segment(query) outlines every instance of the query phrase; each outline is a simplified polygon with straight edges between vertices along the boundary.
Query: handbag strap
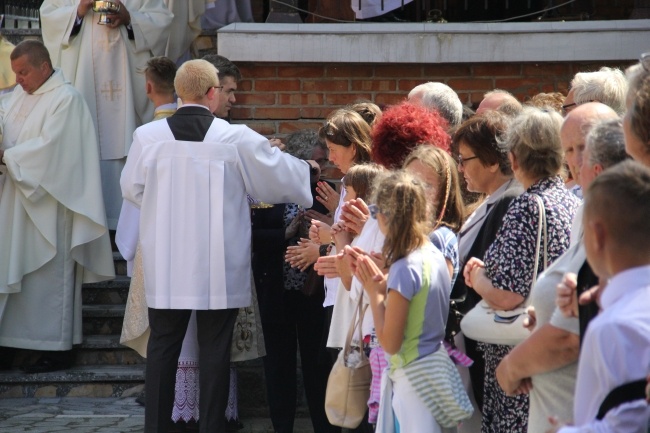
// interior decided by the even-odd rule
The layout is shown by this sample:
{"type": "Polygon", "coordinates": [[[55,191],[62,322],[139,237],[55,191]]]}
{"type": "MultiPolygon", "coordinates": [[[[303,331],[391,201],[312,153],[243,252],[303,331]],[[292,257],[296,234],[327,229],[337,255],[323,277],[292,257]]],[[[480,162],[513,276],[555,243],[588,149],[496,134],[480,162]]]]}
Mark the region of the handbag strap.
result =
{"type": "MultiPolygon", "coordinates": [[[[548,261],[548,254],[547,247],[548,239],[546,215],[543,200],[539,195],[533,194],[533,196],[537,202],[539,220],[536,244],[536,250],[532,283],[531,288],[536,284],[539,266],[540,248],[542,245],[542,238],[543,240],[543,265],[542,270],[546,269],[548,261]]],[[[529,295],[523,305],[528,306],[530,302],[530,297],[529,295]]]]}
{"type": "MultiPolygon", "coordinates": [[[[344,348],[344,359],[347,360],[347,355],[349,354],[351,346],[352,338],[355,328],[359,328],[358,329],[359,344],[363,345],[363,341],[362,328],[363,321],[368,304],[363,305],[363,294],[361,294],[356,308],[354,313],[352,319],[347,335],[344,348]]],[[[366,357],[365,356],[365,352],[361,349],[362,358],[366,357]]]]}

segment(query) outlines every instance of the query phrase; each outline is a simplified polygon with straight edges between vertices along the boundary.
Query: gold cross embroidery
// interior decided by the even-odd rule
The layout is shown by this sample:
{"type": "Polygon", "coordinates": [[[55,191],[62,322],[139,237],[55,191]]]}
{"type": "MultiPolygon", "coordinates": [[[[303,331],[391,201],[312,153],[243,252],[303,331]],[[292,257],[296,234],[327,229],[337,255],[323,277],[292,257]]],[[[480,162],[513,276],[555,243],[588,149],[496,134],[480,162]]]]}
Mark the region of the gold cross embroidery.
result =
{"type": "Polygon", "coordinates": [[[108,81],[110,82],[105,82],[101,90],[101,93],[107,101],[113,101],[117,99],[119,100],[122,90],[120,86],[112,80],[108,81]]]}

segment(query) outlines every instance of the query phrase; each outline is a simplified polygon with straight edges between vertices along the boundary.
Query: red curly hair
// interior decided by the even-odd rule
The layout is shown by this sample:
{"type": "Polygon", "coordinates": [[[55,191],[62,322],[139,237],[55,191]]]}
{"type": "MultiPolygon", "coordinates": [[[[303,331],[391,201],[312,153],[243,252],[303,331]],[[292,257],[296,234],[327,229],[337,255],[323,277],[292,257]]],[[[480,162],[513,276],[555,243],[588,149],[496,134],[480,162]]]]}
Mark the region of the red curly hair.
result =
{"type": "Polygon", "coordinates": [[[408,102],[404,102],[387,109],[379,121],[374,126],[372,132],[372,146],[371,157],[373,161],[389,169],[397,169],[401,167],[405,159],[415,147],[421,144],[430,144],[449,152],[451,140],[447,132],[448,122],[435,111],[408,102]]]}

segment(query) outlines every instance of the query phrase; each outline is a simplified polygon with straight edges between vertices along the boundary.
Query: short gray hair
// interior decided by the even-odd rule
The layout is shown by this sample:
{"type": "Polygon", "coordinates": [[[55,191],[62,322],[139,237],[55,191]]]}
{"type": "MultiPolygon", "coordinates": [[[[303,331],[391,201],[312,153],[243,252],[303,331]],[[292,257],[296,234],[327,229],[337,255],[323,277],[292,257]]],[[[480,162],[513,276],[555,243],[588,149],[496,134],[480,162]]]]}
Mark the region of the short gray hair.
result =
{"type": "Polygon", "coordinates": [[[598,122],[591,129],[586,138],[585,146],[589,151],[589,164],[592,165],[600,164],[605,169],[625,160],[631,157],[626,152],[622,121],[621,119],[611,119],[598,122]]]}
{"type": "Polygon", "coordinates": [[[561,170],[564,158],[560,138],[560,129],[562,122],[562,116],[553,110],[547,110],[529,106],[524,108],[518,116],[514,118],[503,139],[499,141],[500,146],[513,153],[521,169],[530,176],[537,178],[550,177],[558,174],[561,170]]]}
{"type": "Polygon", "coordinates": [[[463,105],[456,92],[444,83],[436,82],[428,82],[415,87],[409,92],[408,99],[410,99],[414,96],[421,95],[422,105],[430,109],[437,110],[442,117],[449,123],[449,127],[456,127],[462,122],[463,110],[463,105]]]}
{"type": "Polygon", "coordinates": [[[297,158],[305,160],[312,159],[313,150],[317,147],[326,147],[325,143],[322,143],[316,130],[308,129],[302,129],[304,130],[299,130],[292,133],[287,136],[286,144],[286,152],[297,158]]]}
{"type": "Polygon", "coordinates": [[[621,70],[616,68],[602,67],[599,71],[591,72],[580,72],[576,74],[571,82],[571,88],[574,92],[574,102],[578,105],[592,101],[597,101],[609,106],[613,109],[620,115],[624,113],[626,109],[626,96],[628,87],[627,80],[624,74],[621,70]]]}

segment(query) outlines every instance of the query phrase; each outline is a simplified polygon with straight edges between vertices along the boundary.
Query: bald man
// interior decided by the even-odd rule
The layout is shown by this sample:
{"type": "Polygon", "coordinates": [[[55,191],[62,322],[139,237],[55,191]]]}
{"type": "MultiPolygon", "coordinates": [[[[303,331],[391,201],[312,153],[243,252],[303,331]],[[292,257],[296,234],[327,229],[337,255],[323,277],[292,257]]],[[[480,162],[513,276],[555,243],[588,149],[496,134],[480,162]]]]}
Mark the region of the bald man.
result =
{"type": "MultiPolygon", "coordinates": [[[[582,156],[585,146],[585,139],[592,126],[602,120],[616,119],[619,118],[618,114],[611,108],[599,102],[590,102],[578,106],[565,117],[561,130],[561,142],[565,155],[565,160],[569,168],[572,177],[578,186],[574,191],[579,196],[581,196],[581,187],[580,168],[582,164],[582,156]]],[[[580,219],[576,216],[576,220],[580,219]]]]}
{"type": "Polygon", "coordinates": [[[485,94],[483,99],[476,110],[476,114],[479,115],[491,110],[497,110],[507,115],[515,116],[517,114],[521,111],[522,107],[521,103],[509,92],[502,90],[496,89],[485,94]]]}

